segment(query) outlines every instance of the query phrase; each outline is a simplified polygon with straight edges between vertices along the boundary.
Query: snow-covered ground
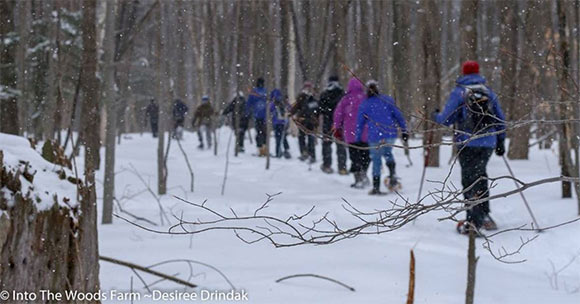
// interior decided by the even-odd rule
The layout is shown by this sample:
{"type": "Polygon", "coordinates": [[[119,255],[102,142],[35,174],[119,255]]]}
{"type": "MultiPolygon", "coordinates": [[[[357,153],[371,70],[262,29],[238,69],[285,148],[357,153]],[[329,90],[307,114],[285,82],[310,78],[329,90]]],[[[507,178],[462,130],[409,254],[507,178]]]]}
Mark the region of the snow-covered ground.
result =
{"type": "MultiPolygon", "coordinates": [[[[363,236],[326,246],[302,246],[277,249],[267,242],[244,244],[230,231],[212,232],[191,236],[166,235],[149,232],[116,218],[112,225],[99,225],[99,246],[101,255],[112,257],[142,265],[151,265],[165,260],[190,259],[213,265],[221,270],[237,288],[247,291],[251,303],[404,303],[408,285],[409,250],[414,248],[416,260],[416,286],[415,303],[463,303],[466,284],[467,238],[456,233],[453,222],[436,220],[445,213],[436,212],[425,215],[414,223],[392,233],[372,236],[363,236]],[[300,273],[311,273],[331,277],[356,288],[355,293],[329,282],[311,278],[303,278],[274,283],[281,277],[300,273]]],[[[297,160],[297,139],[289,137],[294,158],[290,160],[272,159],[270,170],[265,170],[265,159],[252,156],[256,149],[246,140],[246,152],[235,159],[230,151],[230,163],[225,195],[221,196],[221,186],[224,174],[226,146],[230,130],[218,130],[219,152],[216,157],[210,150],[197,150],[197,134],[186,132],[183,144],[192,163],[195,174],[195,192],[189,192],[189,174],[183,156],[174,142],[168,159],[170,195],[164,195],[161,201],[164,207],[180,217],[193,219],[202,215],[201,211],[177,200],[173,195],[198,203],[207,200],[207,204],[221,210],[232,208],[239,214],[252,212],[264,202],[267,193],[280,193],[265,212],[282,217],[306,211],[315,204],[318,216],[329,211],[329,216],[345,226],[357,224],[357,220],[346,213],[341,206],[344,198],[363,210],[385,207],[394,194],[383,197],[371,197],[364,191],[349,188],[352,176],[326,175],[319,170],[321,145],[317,145],[318,162],[310,170],[308,165],[297,160]]],[[[476,303],[580,303],[580,257],[573,260],[580,252],[580,221],[542,233],[510,260],[527,260],[519,264],[500,263],[481,247],[482,239],[478,240],[478,261],[476,287],[476,303]],[[572,263],[554,277],[553,273],[569,263],[572,263]]],[[[131,165],[156,189],[156,164],[157,142],[150,134],[132,134],[126,136],[117,148],[116,167],[116,195],[125,210],[159,223],[158,203],[131,170],[131,165]]],[[[560,185],[556,183],[538,186],[525,192],[541,226],[548,226],[577,218],[576,199],[560,199],[560,185]]],[[[557,156],[554,151],[541,151],[536,147],[530,152],[530,161],[511,161],[512,168],[521,180],[528,181],[559,175],[557,156]]],[[[491,202],[492,214],[502,229],[528,224],[531,220],[519,195],[491,202]]],[[[102,290],[130,290],[133,278],[133,290],[147,293],[136,275],[130,269],[104,262],[100,262],[102,290]]],[[[421,150],[411,150],[414,166],[406,169],[407,160],[399,148],[395,153],[403,185],[402,195],[415,199],[418,191],[422,167],[421,150]]],[[[195,265],[191,281],[208,290],[227,290],[231,287],[220,275],[206,267],[195,265]]],[[[494,250],[504,247],[509,251],[519,248],[522,239],[532,237],[536,234],[516,231],[494,237],[494,250]]],[[[450,147],[441,147],[441,168],[427,169],[426,180],[441,180],[449,171],[450,147]]],[[[188,279],[191,271],[184,262],[155,267],[158,271],[188,279]]],[[[487,172],[491,177],[509,174],[502,160],[493,155],[487,172]]],[[[183,290],[181,286],[164,280],[150,289],[183,290]]],[[[507,180],[493,189],[494,194],[515,188],[513,182],[507,180]]],[[[452,170],[451,181],[460,186],[459,167],[452,170]]],[[[145,281],[152,282],[158,279],[141,273],[145,281]]],[[[434,183],[426,183],[425,192],[436,187],[434,183]]],[[[99,210],[103,185],[99,184],[99,210]]],[[[103,180],[101,169],[97,179],[103,180]]],[[[152,227],[163,230],[167,227],[152,227]]]]}

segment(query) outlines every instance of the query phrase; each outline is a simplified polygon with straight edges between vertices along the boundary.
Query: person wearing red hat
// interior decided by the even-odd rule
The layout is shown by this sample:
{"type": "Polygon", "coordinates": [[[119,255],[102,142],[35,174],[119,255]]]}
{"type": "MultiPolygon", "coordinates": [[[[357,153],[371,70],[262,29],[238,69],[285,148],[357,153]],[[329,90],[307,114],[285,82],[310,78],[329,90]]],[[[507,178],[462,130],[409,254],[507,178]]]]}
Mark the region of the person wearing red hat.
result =
{"type": "Polygon", "coordinates": [[[464,197],[467,202],[467,217],[465,221],[461,221],[457,228],[460,233],[467,234],[470,229],[478,229],[482,227],[488,230],[492,230],[497,228],[490,216],[489,201],[470,204],[469,200],[479,200],[490,196],[487,180],[486,166],[494,150],[498,156],[503,156],[505,149],[504,143],[505,137],[505,117],[501,109],[497,95],[485,84],[485,78],[479,75],[479,64],[475,61],[466,61],[462,66],[462,76],[457,79],[456,86],[451,93],[442,112],[436,111],[431,118],[438,123],[448,126],[456,124],[458,130],[455,135],[455,141],[458,146],[458,157],[461,168],[462,184],[464,191],[464,197]]]}

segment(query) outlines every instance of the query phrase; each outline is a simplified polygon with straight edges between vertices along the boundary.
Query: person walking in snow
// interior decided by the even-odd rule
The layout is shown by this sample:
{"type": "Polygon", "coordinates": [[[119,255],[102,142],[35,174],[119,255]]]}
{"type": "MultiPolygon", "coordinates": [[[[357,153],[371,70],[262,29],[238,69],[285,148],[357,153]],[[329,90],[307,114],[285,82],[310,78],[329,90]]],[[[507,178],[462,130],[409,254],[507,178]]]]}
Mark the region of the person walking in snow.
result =
{"type": "Polygon", "coordinates": [[[204,149],[203,135],[203,131],[205,131],[208,149],[210,149],[212,145],[213,120],[215,114],[214,110],[209,101],[209,97],[207,95],[203,95],[201,104],[195,110],[192,122],[192,127],[197,130],[198,137],[199,141],[199,149],[204,149]]]}
{"type": "MultiPolygon", "coordinates": [[[[489,193],[486,169],[487,164],[494,150],[498,156],[503,156],[505,152],[504,142],[505,138],[505,117],[501,109],[497,95],[485,85],[486,81],[479,73],[479,64],[475,61],[466,61],[462,66],[462,76],[456,80],[456,85],[450,95],[442,112],[436,111],[431,118],[438,123],[448,126],[456,124],[459,131],[455,135],[455,140],[458,145],[458,157],[461,168],[462,184],[464,191],[464,197],[467,201],[480,199],[489,197],[489,193]]],[[[498,228],[490,216],[489,200],[472,205],[468,201],[466,221],[461,221],[457,227],[459,233],[468,234],[470,229],[477,229],[482,228],[492,230],[498,228]]]]}
{"type": "Polygon", "coordinates": [[[268,152],[265,144],[266,142],[266,118],[267,96],[267,92],[264,86],[266,82],[261,77],[257,79],[255,88],[253,88],[247,100],[246,105],[246,110],[253,115],[254,120],[254,124],[256,131],[256,143],[258,150],[258,156],[266,156],[268,152]]]}
{"type": "Polygon", "coordinates": [[[149,104],[146,109],[146,117],[149,118],[152,132],[152,136],[155,138],[157,137],[158,129],[159,110],[159,106],[156,104],[154,99],[151,99],[149,104]]]}
{"type": "Polygon", "coordinates": [[[288,126],[288,121],[286,117],[286,114],[288,111],[289,106],[287,102],[287,98],[283,98],[281,93],[279,89],[274,89],[270,94],[270,109],[275,137],[275,157],[280,158],[283,156],[287,159],[291,158],[289,150],[289,144],[286,137],[288,126]],[[284,148],[284,152],[282,154],[282,147],[284,148]]]}
{"type": "Polygon", "coordinates": [[[351,161],[350,171],[353,175],[355,180],[351,187],[360,188],[367,187],[370,183],[367,176],[367,171],[370,163],[367,138],[368,127],[364,126],[358,140],[356,135],[357,115],[360,105],[366,98],[363,83],[356,78],[351,78],[348,84],[346,95],[341,99],[336,108],[333,115],[333,136],[339,140],[346,142],[349,146],[349,157],[351,161]]]}
{"type": "MultiPolygon", "coordinates": [[[[327,86],[320,96],[320,112],[323,118],[322,125],[322,131],[325,136],[332,137],[332,132],[333,118],[334,112],[339,102],[344,95],[344,88],[340,85],[338,75],[329,77],[327,86]]],[[[332,145],[333,141],[331,139],[325,138],[322,144],[322,150],[323,164],[320,166],[322,171],[329,174],[333,172],[332,166],[332,145]]],[[[336,143],[336,148],[338,169],[339,175],[344,175],[348,174],[346,167],[346,150],[345,146],[339,143],[336,143]]]]}
{"type": "Polygon", "coordinates": [[[316,162],[315,147],[315,138],[313,134],[315,132],[318,125],[319,113],[319,106],[318,101],[314,98],[313,87],[312,83],[310,81],[306,81],[303,86],[302,90],[298,96],[296,101],[290,110],[290,114],[294,116],[298,125],[299,130],[298,139],[301,156],[298,158],[302,161],[309,160],[310,164],[316,162]]]}
{"type": "Polygon", "coordinates": [[[389,96],[380,94],[377,82],[372,80],[367,83],[367,99],[363,101],[358,111],[357,118],[357,129],[356,133],[357,141],[361,140],[364,128],[368,124],[368,139],[372,164],[373,187],[369,194],[372,195],[378,195],[383,194],[380,190],[382,159],[384,157],[386,161],[386,165],[389,170],[389,179],[388,186],[390,190],[396,190],[399,184],[397,180],[395,169],[396,165],[391,146],[396,141],[398,128],[402,130],[402,137],[403,141],[408,141],[408,136],[405,119],[400,111],[396,106],[394,99],[389,96]]]}
{"type": "Polygon", "coordinates": [[[236,148],[238,152],[244,152],[244,139],[245,133],[248,127],[249,117],[248,113],[246,110],[246,101],[243,92],[239,91],[238,93],[233,95],[232,100],[224,110],[223,109],[222,115],[231,115],[231,124],[234,131],[236,135],[236,148]]]}
{"type": "Polygon", "coordinates": [[[174,125],[173,138],[178,139],[176,140],[181,140],[183,133],[184,122],[187,112],[188,114],[189,108],[179,99],[175,99],[174,101],[172,113],[174,125]]]}

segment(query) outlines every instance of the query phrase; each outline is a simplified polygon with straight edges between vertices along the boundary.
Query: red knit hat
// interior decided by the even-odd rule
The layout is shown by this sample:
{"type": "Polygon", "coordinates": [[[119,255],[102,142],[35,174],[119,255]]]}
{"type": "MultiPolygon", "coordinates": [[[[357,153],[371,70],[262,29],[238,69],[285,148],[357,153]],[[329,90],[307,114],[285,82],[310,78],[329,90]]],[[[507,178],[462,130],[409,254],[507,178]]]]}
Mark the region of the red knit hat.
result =
{"type": "Polygon", "coordinates": [[[478,74],[479,72],[479,64],[476,62],[478,61],[467,61],[463,63],[462,70],[463,75],[474,74],[478,74]]]}

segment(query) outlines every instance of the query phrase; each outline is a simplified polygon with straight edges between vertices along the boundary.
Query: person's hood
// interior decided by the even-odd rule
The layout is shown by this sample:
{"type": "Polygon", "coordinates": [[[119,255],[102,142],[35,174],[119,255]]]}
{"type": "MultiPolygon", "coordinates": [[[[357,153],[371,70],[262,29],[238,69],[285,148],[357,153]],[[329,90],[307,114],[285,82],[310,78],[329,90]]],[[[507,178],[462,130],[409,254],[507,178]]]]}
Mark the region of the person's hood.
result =
{"type": "Polygon", "coordinates": [[[265,88],[261,87],[255,87],[253,90],[254,95],[265,96],[267,95],[267,92],[265,88]]]}
{"type": "Polygon", "coordinates": [[[342,90],[342,87],[338,81],[330,81],[325,89],[327,91],[332,91],[336,89],[338,89],[342,90]]]}
{"type": "Polygon", "coordinates": [[[470,74],[459,77],[455,82],[459,85],[464,85],[481,84],[485,84],[486,82],[485,78],[482,76],[478,74],[470,74]]]}
{"type": "Polygon", "coordinates": [[[356,78],[351,78],[351,79],[348,84],[348,89],[347,93],[350,94],[364,93],[364,86],[362,82],[356,78]]]}
{"type": "Polygon", "coordinates": [[[278,89],[274,89],[270,94],[270,99],[274,101],[280,101],[282,98],[282,94],[280,90],[278,89]]]}

